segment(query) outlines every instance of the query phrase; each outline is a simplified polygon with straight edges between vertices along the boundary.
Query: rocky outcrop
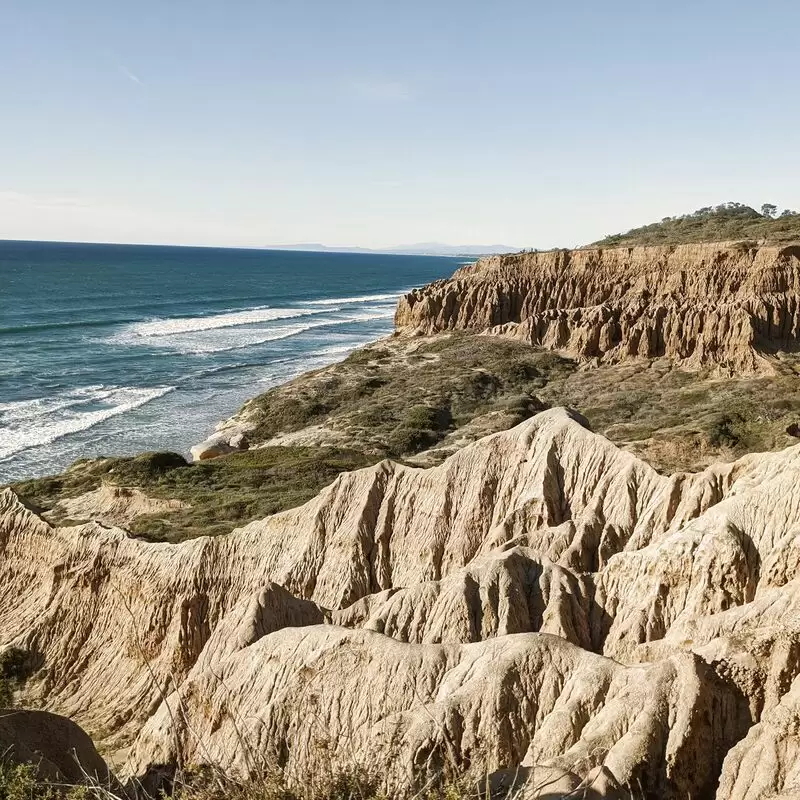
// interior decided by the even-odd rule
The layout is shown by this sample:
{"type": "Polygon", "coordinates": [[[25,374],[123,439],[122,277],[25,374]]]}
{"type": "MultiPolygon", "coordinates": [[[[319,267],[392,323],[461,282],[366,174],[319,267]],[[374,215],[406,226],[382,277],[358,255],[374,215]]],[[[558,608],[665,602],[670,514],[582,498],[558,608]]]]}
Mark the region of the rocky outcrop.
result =
{"type": "Polygon", "coordinates": [[[567,775],[579,765],[583,774],[603,764],[622,785],[644,784],[652,797],[705,797],[713,792],[724,753],[742,736],[747,718],[744,703],[698,658],[684,653],[653,665],[626,667],[545,634],[519,634],[470,645],[407,645],[377,634],[329,627],[290,629],[270,635],[181,687],[147,723],[133,751],[130,768],[142,774],[151,763],[173,763],[180,750],[189,761],[202,760],[204,752],[226,753],[228,768],[242,776],[252,768],[253,754],[243,743],[253,743],[259,757],[292,775],[313,774],[330,768],[330,763],[348,764],[359,753],[386,778],[389,787],[418,790],[451,763],[467,763],[481,775],[513,764],[567,775]]]}
{"type": "Polygon", "coordinates": [[[564,351],[582,359],[618,362],[633,358],[666,357],[688,368],[708,367],[743,375],[771,368],[765,358],[779,350],[796,350],[800,341],[800,246],[764,247],[741,243],[655,247],[567,250],[490,257],[458,271],[450,278],[411,292],[400,300],[395,319],[397,328],[432,333],[446,330],[467,329],[514,337],[540,347],[564,351]]]}
{"type": "Polygon", "coordinates": [[[768,711],[762,718],[730,752],[725,760],[719,786],[719,796],[734,800],[746,800],[764,797],[789,799],[800,797],[800,707],[800,679],[795,679],[791,689],[776,707],[768,711]]]}
{"type": "Polygon", "coordinates": [[[587,649],[591,647],[589,624],[591,592],[584,579],[540,556],[531,548],[513,547],[473,559],[468,566],[441,579],[371,594],[343,610],[333,613],[333,622],[344,627],[365,627],[403,641],[415,643],[475,642],[519,632],[536,631],[553,634],[587,649]]]}
{"type": "Polygon", "coordinates": [[[340,477],[307,505],[250,524],[227,536],[171,544],[147,543],[99,522],[56,528],[25,507],[10,490],[0,493],[0,643],[26,649],[40,666],[26,686],[26,697],[100,732],[109,747],[133,744],[129,773],[140,775],[171,760],[206,761],[243,774],[270,760],[296,776],[357,761],[376,767],[393,795],[437,775],[446,765],[487,772],[522,769],[554,776],[566,786],[601,774],[609,786],[640,787],[653,798],[762,797],[789,790],[799,767],[789,733],[795,724],[792,686],[800,671],[800,445],[776,453],[753,455],[697,473],[666,476],[589,430],[581,416],[555,408],[462,449],[437,467],[423,470],[387,461],[340,477]],[[751,765],[768,749],[772,758],[756,769],[751,765]]]}
{"type": "Polygon", "coordinates": [[[249,449],[249,443],[246,431],[236,425],[229,427],[225,427],[211,435],[208,439],[190,448],[190,453],[193,461],[198,462],[249,449]]]}
{"type": "Polygon", "coordinates": [[[60,501],[53,510],[53,516],[61,516],[72,519],[92,519],[107,525],[127,526],[136,518],[143,515],[168,513],[188,507],[186,503],[173,499],[166,499],[149,497],[139,489],[117,486],[103,483],[99,488],[72,498],[67,498],[60,501]]]}

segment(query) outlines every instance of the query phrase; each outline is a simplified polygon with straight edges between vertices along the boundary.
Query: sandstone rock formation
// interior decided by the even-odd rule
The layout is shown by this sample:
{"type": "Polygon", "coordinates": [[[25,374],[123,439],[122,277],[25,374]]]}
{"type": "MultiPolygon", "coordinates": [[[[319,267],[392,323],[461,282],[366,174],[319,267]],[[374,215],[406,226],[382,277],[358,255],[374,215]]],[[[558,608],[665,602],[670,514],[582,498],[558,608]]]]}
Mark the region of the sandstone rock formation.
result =
{"type": "Polygon", "coordinates": [[[746,374],[770,369],[765,357],[779,350],[796,350],[800,341],[800,246],[760,247],[745,243],[606,249],[563,250],[488,257],[456,272],[450,280],[438,281],[402,297],[395,316],[398,328],[429,333],[460,328],[511,336],[541,347],[562,350],[582,358],[614,362],[639,357],[667,357],[686,367],[712,366],[724,372],[746,374]]]}
{"type": "Polygon", "coordinates": [[[168,500],[150,497],[136,488],[122,487],[104,483],[97,489],[72,498],[61,500],[54,510],[56,515],[72,519],[92,519],[107,525],[115,525],[126,526],[139,516],[150,514],[162,514],[188,507],[185,503],[172,499],[168,500]]]}
{"type": "Polygon", "coordinates": [[[214,433],[205,440],[193,446],[190,450],[192,460],[196,462],[218,457],[224,455],[249,449],[249,443],[247,435],[247,426],[239,424],[236,420],[229,420],[218,425],[214,433]]]}
{"type": "Polygon", "coordinates": [[[592,777],[657,798],[762,798],[793,791],[800,773],[796,689],[800,666],[800,445],[775,453],[753,455],[694,474],[664,475],[589,430],[575,413],[555,408],[466,447],[435,468],[422,469],[386,462],[342,476],[306,505],[248,525],[227,536],[172,544],[147,543],[99,522],[56,528],[22,505],[10,489],[0,493],[0,641],[34,653],[40,668],[27,685],[27,697],[74,719],[110,747],[133,744],[127,772],[137,776],[174,761],[214,763],[241,775],[269,760],[295,776],[359,762],[377,770],[390,794],[401,794],[451,768],[487,772],[521,769],[567,787],[592,777]]]}
{"type": "Polygon", "coordinates": [[[641,782],[657,797],[694,797],[713,792],[724,753],[746,731],[742,700],[720,683],[712,669],[695,656],[682,654],[654,665],[625,667],[549,635],[527,633],[469,645],[408,645],[377,634],[329,627],[284,630],[266,637],[185,684],[147,723],[133,751],[131,769],[143,773],[149,764],[174,762],[179,749],[191,760],[203,760],[203,751],[224,754],[229,770],[246,774],[254,761],[251,749],[293,775],[323,771],[331,760],[346,764],[354,752],[379,767],[391,786],[419,789],[452,760],[486,773],[510,765],[585,772],[602,764],[623,784],[641,782]]]}

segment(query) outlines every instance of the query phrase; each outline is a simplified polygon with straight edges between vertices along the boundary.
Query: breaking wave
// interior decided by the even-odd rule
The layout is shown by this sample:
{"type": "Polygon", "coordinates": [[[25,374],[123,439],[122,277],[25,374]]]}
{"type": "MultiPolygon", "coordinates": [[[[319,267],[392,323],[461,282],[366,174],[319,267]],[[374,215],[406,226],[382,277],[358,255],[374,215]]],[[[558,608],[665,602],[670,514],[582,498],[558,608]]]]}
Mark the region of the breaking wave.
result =
{"type": "Polygon", "coordinates": [[[122,335],[127,338],[155,338],[193,332],[228,328],[295,318],[324,313],[323,310],[298,308],[276,308],[260,307],[251,309],[207,316],[161,319],[135,323],[124,330],[122,335]]]}
{"type": "Polygon", "coordinates": [[[388,293],[369,295],[324,299],[308,301],[306,305],[319,306],[328,306],[343,305],[372,302],[387,302],[391,301],[396,302],[401,295],[407,293],[411,289],[405,289],[392,293],[388,293]]]}
{"type": "Polygon", "coordinates": [[[8,458],[19,452],[51,443],[68,435],[89,429],[106,420],[144,405],[174,390],[174,386],[164,386],[144,388],[106,386],[89,386],[69,391],[61,396],[50,398],[39,398],[0,404],[0,425],[3,429],[3,435],[0,439],[0,460],[8,458]]]}

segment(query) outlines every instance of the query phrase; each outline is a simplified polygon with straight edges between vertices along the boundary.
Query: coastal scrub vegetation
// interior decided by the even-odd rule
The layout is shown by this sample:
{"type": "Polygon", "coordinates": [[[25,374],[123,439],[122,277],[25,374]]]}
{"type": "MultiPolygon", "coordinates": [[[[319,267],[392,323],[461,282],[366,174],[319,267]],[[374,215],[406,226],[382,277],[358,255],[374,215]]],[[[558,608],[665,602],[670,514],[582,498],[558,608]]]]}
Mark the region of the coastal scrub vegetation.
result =
{"type": "MultiPolygon", "coordinates": [[[[318,774],[291,779],[278,767],[262,767],[246,780],[239,780],[217,768],[206,765],[183,769],[155,792],[140,785],[120,786],[112,776],[107,786],[88,776],[80,783],[72,784],[49,780],[41,775],[36,764],[15,761],[7,751],[0,759],[0,800],[160,800],[386,800],[386,794],[381,791],[381,781],[375,771],[359,766],[325,770],[318,774]]],[[[411,800],[479,800],[483,799],[510,800],[517,798],[545,800],[554,796],[548,790],[554,782],[552,769],[540,775],[536,770],[520,770],[519,775],[509,774],[505,781],[493,783],[489,776],[448,764],[439,778],[405,794],[411,800]]],[[[587,780],[578,790],[585,800],[601,797],[593,788],[594,780],[587,780]]],[[[632,788],[628,790],[631,800],[638,800],[644,794],[632,788]]]]}
{"type": "Polygon", "coordinates": [[[714,207],[708,206],[691,213],[673,217],[665,217],[660,221],[622,233],[613,234],[593,243],[590,247],[610,247],[644,245],[665,245],[742,240],[769,243],[800,242],[800,213],[789,209],[781,211],[773,204],[765,203],[758,212],[751,207],[737,202],[729,202],[714,207]]]}
{"type": "Polygon", "coordinates": [[[6,757],[0,760],[0,800],[63,800],[88,800],[89,794],[87,787],[82,786],[66,787],[44,780],[39,777],[36,765],[29,763],[17,763],[6,757]]]}
{"type": "Polygon", "coordinates": [[[14,693],[16,689],[20,688],[29,675],[29,653],[21,648],[11,646],[0,652],[0,708],[11,708],[14,704],[14,693]]]}
{"type": "Polygon", "coordinates": [[[59,516],[58,501],[94,490],[104,483],[141,489],[151,496],[182,501],[188,506],[162,514],[144,514],[136,518],[130,526],[131,532],[153,541],[178,541],[200,535],[215,535],[228,532],[237,526],[304,503],[315,495],[341,472],[356,469],[374,462],[359,452],[337,448],[266,447],[191,465],[177,453],[147,453],[134,457],[107,458],[79,461],[62,474],[18,483],[12,486],[22,499],[37,511],[49,513],[49,518],[61,523],[71,521],[59,516]]]}
{"type": "Polygon", "coordinates": [[[475,419],[493,413],[505,417],[500,429],[509,427],[543,408],[534,393],[554,376],[574,370],[574,363],[511,340],[476,336],[461,332],[388,348],[385,343],[359,350],[339,365],[312,373],[251,400],[245,410],[254,427],[249,433],[251,442],[292,441],[290,434],[318,425],[325,429],[321,436],[383,457],[410,457],[435,445],[475,419]]]}
{"type": "Polygon", "coordinates": [[[563,405],[580,410],[596,431],[629,448],[664,472],[700,469],[715,460],[738,457],[746,452],[778,449],[794,442],[800,417],[800,397],[797,392],[800,363],[791,355],[782,356],[774,375],[722,379],[708,371],[692,372],[673,367],[667,360],[582,368],[576,361],[511,340],[459,332],[415,340],[412,348],[389,340],[390,353],[385,342],[359,351],[342,363],[305,376],[254,399],[246,411],[257,423],[252,440],[292,441],[292,430],[304,435],[313,425],[320,442],[342,442],[362,452],[401,458],[425,465],[437,462],[458,447],[494,431],[509,428],[546,407],[563,405]],[[324,402],[327,410],[309,418],[281,419],[281,430],[276,426],[274,408],[284,408],[288,398],[303,396],[305,407],[324,402]],[[381,359],[369,358],[372,348],[381,351],[381,359]]]}
{"type": "Polygon", "coordinates": [[[513,426],[548,406],[564,405],[580,410],[596,431],[639,455],[663,472],[700,469],[717,460],[735,458],[747,452],[779,449],[797,441],[800,430],[800,365],[793,356],[783,356],[774,375],[720,379],[711,373],[676,370],[666,360],[582,368],[576,361],[508,339],[456,332],[436,336],[388,339],[357,351],[342,362],[304,375],[251,400],[240,415],[253,427],[248,434],[252,449],[192,464],[176,453],[147,453],[134,457],[81,460],[59,475],[21,482],[12,486],[22,500],[54,522],[72,523],[58,503],[97,488],[103,483],[140,489],[151,497],[182,500],[188,507],[138,516],[128,527],[134,535],[154,541],[178,541],[200,535],[219,535],[249,522],[307,502],[340,473],[368,466],[387,457],[428,467],[477,438],[513,426]]]}
{"type": "MultiPolygon", "coordinates": [[[[215,770],[201,769],[189,771],[174,783],[170,791],[161,790],[155,794],[131,787],[127,791],[103,785],[87,777],[82,783],[70,784],[47,779],[41,775],[36,764],[14,761],[7,752],[0,759],[0,800],[129,800],[134,797],[140,800],[383,800],[378,790],[378,781],[364,770],[343,770],[321,779],[306,780],[303,784],[289,784],[280,770],[273,770],[246,781],[237,781],[215,770]]],[[[457,796],[451,797],[451,793],[436,791],[426,796],[426,800],[458,800],[457,796]]]]}

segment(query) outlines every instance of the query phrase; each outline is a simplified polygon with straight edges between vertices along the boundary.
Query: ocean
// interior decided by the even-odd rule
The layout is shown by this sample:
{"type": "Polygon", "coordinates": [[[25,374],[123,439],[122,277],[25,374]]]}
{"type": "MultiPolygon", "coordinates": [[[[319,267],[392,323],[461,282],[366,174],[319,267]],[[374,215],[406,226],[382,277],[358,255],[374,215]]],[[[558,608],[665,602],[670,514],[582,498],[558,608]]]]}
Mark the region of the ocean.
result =
{"type": "Polygon", "coordinates": [[[0,241],[0,483],[59,472],[78,458],[130,454],[150,450],[173,450],[187,455],[189,447],[207,437],[218,422],[234,414],[246,400],[305,371],[342,359],[349,351],[391,332],[396,298],[410,288],[451,274],[463,258],[234,249],[0,241]]]}

